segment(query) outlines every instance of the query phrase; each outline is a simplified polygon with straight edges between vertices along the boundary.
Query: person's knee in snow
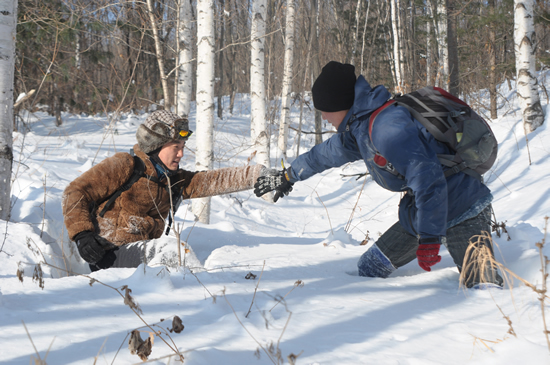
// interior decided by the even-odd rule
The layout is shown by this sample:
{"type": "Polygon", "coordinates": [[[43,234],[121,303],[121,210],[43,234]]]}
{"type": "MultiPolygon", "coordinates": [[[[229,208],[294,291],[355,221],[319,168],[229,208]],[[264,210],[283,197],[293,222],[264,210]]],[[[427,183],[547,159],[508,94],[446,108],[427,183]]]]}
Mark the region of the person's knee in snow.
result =
{"type": "Polygon", "coordinates": [[[390,261],[378,247],[376,244],[373,244],[360,258],[357,265],[358,267],[358,272],[359,276],[370,277],[374,277],[387,278],[392,272],[396,270],[390,261]]]}

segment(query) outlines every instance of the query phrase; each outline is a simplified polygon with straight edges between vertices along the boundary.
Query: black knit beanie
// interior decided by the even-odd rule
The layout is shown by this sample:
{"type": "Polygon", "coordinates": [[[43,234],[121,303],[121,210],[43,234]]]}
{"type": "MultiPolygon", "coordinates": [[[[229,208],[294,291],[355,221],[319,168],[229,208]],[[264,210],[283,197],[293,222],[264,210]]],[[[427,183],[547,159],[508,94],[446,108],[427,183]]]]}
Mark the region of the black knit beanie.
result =
{"type": "Polygon", "coordinates": [[[313,84],[312,91],[313,102],[316,109],[326,112],[333,112],[345,110],[349,110],[354,103],[356,78],[355,73],[355,67],[350,64],[343,64],[335,61],[331,61],[324,66],[321,73],[313,84]]]}

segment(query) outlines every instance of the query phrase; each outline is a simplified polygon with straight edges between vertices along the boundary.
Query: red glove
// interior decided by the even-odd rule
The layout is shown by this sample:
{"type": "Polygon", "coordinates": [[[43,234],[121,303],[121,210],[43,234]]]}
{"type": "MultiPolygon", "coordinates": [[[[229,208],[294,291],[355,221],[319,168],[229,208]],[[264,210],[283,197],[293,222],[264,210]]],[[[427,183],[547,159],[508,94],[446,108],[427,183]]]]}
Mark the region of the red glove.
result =
{"type": "Polygon", "coordinates": [[[424,270],[430,272],[431,268],[430,267],[440,262],[442,257],[439,255],[439,251],[441,244],[439,243],[433,243],[425,244],[421,243],[418,248],[416,253],[419,266],[424,270]]]}

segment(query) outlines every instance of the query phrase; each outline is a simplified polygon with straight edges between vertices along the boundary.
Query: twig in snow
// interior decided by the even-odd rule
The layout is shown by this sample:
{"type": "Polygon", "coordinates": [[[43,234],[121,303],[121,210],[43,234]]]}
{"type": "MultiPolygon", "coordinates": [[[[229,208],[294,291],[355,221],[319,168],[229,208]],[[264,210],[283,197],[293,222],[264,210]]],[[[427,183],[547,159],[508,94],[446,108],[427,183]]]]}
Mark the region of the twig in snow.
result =
{"type": "Polygon", "coordinates": [[[346,233],[350,233],[349,229],[354,215],[356,209],[361,196],[363,190],[366,183],[367,179],[365,179],[361,188],[358,195],[357,200],[353,208],[344,231],[348,232],[346,233]]]}
{"type": "Polygon", "coordinates": [[[294,285],[284,296],[279,299],[276,303],[269,311],[270,312],[280,303],[296,288],[298,287],[302,287],[304,286],[304,282],[301,280],[297,280],[294,284],[294,285]]]}
{"type": "Polygon", "coordinates": [[[239,318],[236,312],[229,301],[228,300],[225,293],[225,287],[223,291],[223,296],[229,306],[233,312],[236,318],[239,323],[243,328],[258,345],[266,354],[273,364],[277,365],[277,363],[269,351],[265,349],[262,345],[250,332],[244,325],[240,319],[239,318]]]}
{"type": "Polygon", "coordinates": [[[327,216],[331,230],[332,235],[334,235],[334,232],[332,227],[328,210],[325,205],[323,201],[321,199],[316,190],[315,192],[319,200],[325,209],[327,214],[327,216]]]}
{"type": "Polygon", "coordinates": [[[248,318],[249,313],[250,314],[252,306],[254,302],[255,296],[260,282],[262,277],[265,266],[265,259],[264,261],[261,273],[256,285],[254,293],[250,307],[246,315],[245,314],[245,318],[248,318]]]}
{"type": "Polygon", "coordinates": [[[39,353],[36,348],[31,336],[23,320],[22,323],[24,327],[28,337],[38,358],[38,360],[35,359],[35,364],[40,365],[46,365],[46,359],[52,346],[55,339],[55,337],[53,338],[51,343],[49,347],[43,360],[41,358],[39,353]]]}

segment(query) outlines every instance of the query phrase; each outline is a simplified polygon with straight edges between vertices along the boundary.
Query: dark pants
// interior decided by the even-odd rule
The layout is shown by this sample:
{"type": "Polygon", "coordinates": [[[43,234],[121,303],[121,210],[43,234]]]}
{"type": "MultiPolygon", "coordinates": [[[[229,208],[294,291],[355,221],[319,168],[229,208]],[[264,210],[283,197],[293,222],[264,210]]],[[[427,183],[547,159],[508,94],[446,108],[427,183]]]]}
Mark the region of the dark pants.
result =
{"type": "Polygon", "coordinates": [[[94,264],[90,264],[90,269],[93,271],[110,268],[136,268],[142,263],[149,265],[152,264],[160,264],[171,267],[178,267],[177,244],[175,240],[171,241],[154,239],[131,243],[119,247],[113,250],[107,251],[104,257],[98,262],[94,264]]]}
{"type": "MultiPolygon", "coordinates": [[[[384,233],[369,250],[363,254],[358,263],[359,275],[373,277],[387,277],[396,269],[403,266],[416,259],[416,252],[419,244],[417,237],[410,234],[397,222],[384,233]]],[[[470,238],[483,232],[491,232],[490,219],[491,206],[488,206],[477,216],[448,229],[446,233],[446,239],[444,243],[459,271],[463,272],[463,264],[466,268],[463,283],[468,288],[480,283],[492,283],[501,286],[503,281],[495,267],[482,268],[478,262],[472,258],[471,251],[465,264],[465,259],[470,238]]],[[[479,245],[488,247],[493,255],[491,240],[486,239],[479,239],[479,245]]]]}

